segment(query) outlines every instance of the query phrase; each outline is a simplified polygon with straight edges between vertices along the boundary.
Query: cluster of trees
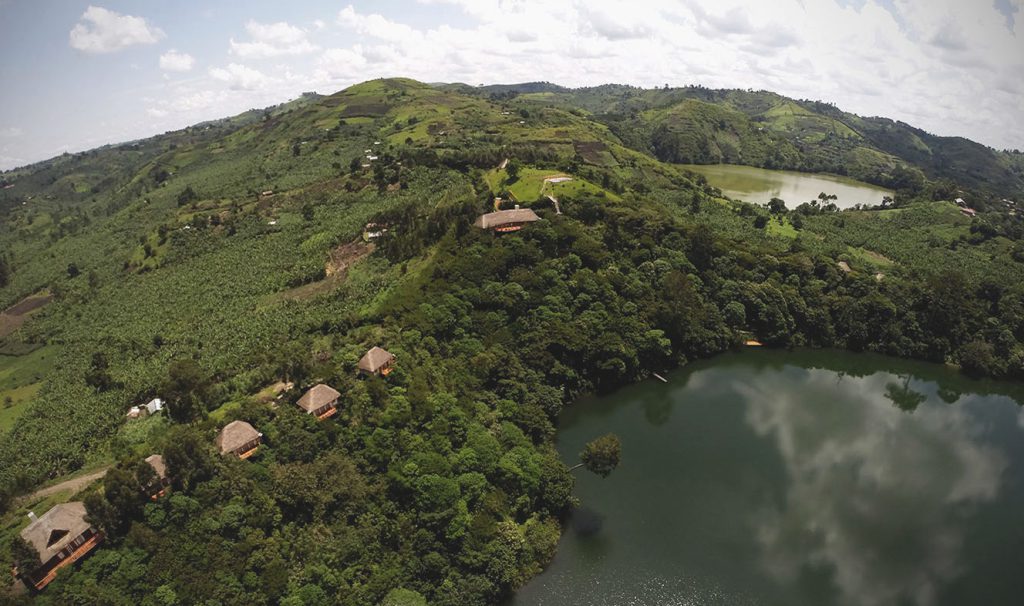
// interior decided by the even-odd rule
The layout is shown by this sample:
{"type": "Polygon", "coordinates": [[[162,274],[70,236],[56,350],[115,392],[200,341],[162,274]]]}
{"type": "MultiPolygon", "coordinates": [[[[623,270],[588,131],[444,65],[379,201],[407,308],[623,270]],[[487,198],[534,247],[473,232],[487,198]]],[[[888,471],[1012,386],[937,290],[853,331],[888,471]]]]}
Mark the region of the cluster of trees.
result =
{"type": "Polygon", "coordinates": [[[12,272],[12,268],[11,263],[7,255],[1,252],[0,253],[0,289],[8,285],[12,272]]]}

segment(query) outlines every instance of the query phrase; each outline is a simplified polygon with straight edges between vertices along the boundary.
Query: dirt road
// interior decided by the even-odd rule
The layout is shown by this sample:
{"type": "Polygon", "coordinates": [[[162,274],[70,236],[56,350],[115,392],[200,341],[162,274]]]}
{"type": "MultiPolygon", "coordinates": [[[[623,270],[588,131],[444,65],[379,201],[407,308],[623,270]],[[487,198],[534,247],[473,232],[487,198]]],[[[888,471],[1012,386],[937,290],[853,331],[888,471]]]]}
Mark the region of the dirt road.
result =
{"type": "Polygon", "coordinates": [[[21,505],[39,500],[57,493],[66,491],[72,494],[77,492],[94,481],[103,477],[111,466],[107,466],[85,475],[79,476],[41,489],[17,499],[16,504],[21,505]]]}

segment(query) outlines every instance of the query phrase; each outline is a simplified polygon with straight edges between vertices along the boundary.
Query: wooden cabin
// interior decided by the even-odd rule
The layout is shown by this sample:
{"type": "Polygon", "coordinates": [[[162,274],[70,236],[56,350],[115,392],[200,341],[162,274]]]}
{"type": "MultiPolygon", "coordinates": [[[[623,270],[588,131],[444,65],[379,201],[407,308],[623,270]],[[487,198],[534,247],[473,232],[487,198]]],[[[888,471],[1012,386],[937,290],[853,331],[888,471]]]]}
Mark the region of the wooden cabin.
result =
{"type": "Polygon", "coordinates": [[[143,487],[144,492],[149,496],[151,500],[156,500],[166,494],[166,489],[170,482],[166,467],[161,454],[153,454],[146,458],[145,462],[149,464],[153,469],[155,473],[155,479],[148,485],[143,487]]]}
{"type": "Polygon", "coordinates": [[[523,209],[516,205],[514,209],[508,210],[501,210],[484,214],[477,218],[474,224],[477,228],[488,229],[498,233],[504,233],[520,230],[525,224],[537,221],[540,219],[533,210],[528,208],[523,209]]]}
{"type": "Polygon", "coordinates": [[[316,385],[311,388],[297,401],[297,405],[308,414],[316,416],[318,420],[322,420],[334,415],[337,411],[337,406],[340,395],[338,391],[327,385],[322,383],[316,385]]]}
{"type": "Polygon", "coordinates": [[[358,369],[367,374],[376,374],[382,376],[387,376],[393,369],[395,356],[383,348],[375,346],[366,353],[358,362],[358,369]]]}
{"type": "Polygon", "coordinates": [[[236,420],[225,426],[218,435],[216,442],[221,454],[236,456],[242,459],[247,459],[255,453],[261,442],[262,434],[258,432],[248,423],[244,421],[236,420]]]}
{"type": "Polygon", "coordinates": [[[29,517],[32,521],[20,534],[21,538],[35,549],[39,556],[39,566],[30,571],[18,570],[18,575],[27,586],[36,590],[41,590],[55,578],[59,570],[77,561],[93,550],[103,539],[103,535],[86,520],[86,509],[83,502],[71,502],[56,505],[39,518],[30,512],[29,517]]]}

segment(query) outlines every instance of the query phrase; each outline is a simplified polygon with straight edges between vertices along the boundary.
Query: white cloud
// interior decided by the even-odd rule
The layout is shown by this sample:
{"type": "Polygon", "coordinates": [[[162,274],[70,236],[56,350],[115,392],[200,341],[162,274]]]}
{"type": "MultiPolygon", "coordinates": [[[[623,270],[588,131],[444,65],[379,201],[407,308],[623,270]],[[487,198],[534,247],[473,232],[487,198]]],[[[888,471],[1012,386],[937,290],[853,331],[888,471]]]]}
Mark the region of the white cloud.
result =
{"type": "MultiPolygon", "coordinates": [[[[195,88],[189,84],[173,86],[168,97],[143,99],[150,104],[145,113],[152,118],[161,119],[171,117],[176,117],[175,124],[179,123],[178,117],[193,121],[181,123],[181,127],[193,122],[203,121],[202,113],[207,110],[216,109],[219,105],[229,101],[232,94],[226,91],[218,91],[195,88]]],[[[249,95],[249,92],[238,89],[240,94],[249,95]]]]}
{"type": "Polygon", "coordinates": [[[163,31],[147,23],[144,18],[122,14],[100,7],[90,5],[83,14],[79,23],[72,28],[69,35],[70,47],[88,53],[107,53],[117,51],[135,45],[155,43],[166,36],[163,31]]]}
{"type": "Polygon", "coordinates": [[[166,71],[183,72],[190,71],[194,65],[195,59],[189,54],[176,51],[173,49],[160,55],[159,62],[160,68],[166,71]]]}
{"type": "Polygon", "coordinates": [[[337,23],[356,36],[351,44],[324,52],[316,73],[346,74],[351,81],[402,74],[428,81],[483,83],[546,80],[575,87],[615,82],[646,86],[701,84],[710,87],[768,89],[789,96],[830,101],[851,112],[902,119],[936,134],[967,136],[996,147],[1021,147],[1024,130],[1024,96],[1018,94],[1024,69],[1024,35],[1008,28],[1006,16],[990,4],[945,0],[866,0],[842,6],[834,0],[779,0],[768,3],[745,0],[589,0],[419,0],[424,4],[451,4],[463,10],[471,25],[423,27],[349,5],[338,12],[337,23]],[[382,42],[393,56],[374,51],[382,42]]]}
{"type": "Polygon", "coordinates": [[[270,80],[266,75],[255,69],[236,63],[231,63],[225,68],[210,68],[209,75],[214,79],[228,84],[229,88],[233,90],[256,90],[268,84],[270,80]]]}
{"type": "Polygon", "coordinates": [[[414,37],[418,37],[419,33],[413,27],[387,19],[379,14],[364,15],[357,13],[351,4],[340,11],[338,18],[338,24],[354,29],[357,33],[377,38],[393,41],[407,40],[414,37]]]}
{"type": "Polygon", "coordinates": [[[6,170],[9,168],[13,168],[25,165],[28,162],[24,158],[16,156],[7,155],[3,152],[7,150],[3,150],[0,154],[0,167],[7,167],[1,170],[6,170]]]}
{"type": "Polygon", "coordinates": [[[353,49],[327,49],[318,60],[314,75],[315,79],[322,82],[341,81],[355,81],[363,74],[368,61],[364,56],[362,47],[358,46],[353,49]]]}
{"type": "MultiPolygon", "coordinates": [[[[506,83],[545,80],[568,86],[586,86],[613,82],[643,86],[699,84],[715,88],[768,89],[791,97],[827,100],[848,111],[903,120],[937,134],[966,136],[997,147],[1024,148],[1024,18],[1019,12],[1012,22],[989,2],[957,0],[773,0],[418,0],[425,5],[446,5],[423,20],[413,20],[387,2],[378,9],[360,9],[344,1],[327,14],[312,15],[304,24],[247,22],[244,34],[229,41],[230,64],[196,75],[198,89],[183,91],[167,69],[160,95],[179,100],[215,88],[228,96],[205,108],[182,112],[155,102],[144,102],[133,118],[144,127],[186,126],[185,119],[202,120],[285,100],[306,89],[328,94],[353,83],[383,76],[406,76],[429,82],[506,83]],[[147,110],[169,112],[160,120],[147,110]]],[[[91,6],[72,32],[72,45],[88,52],[103,52],[158,40],[165,35],[142,19],[91,6]]],[[[34,130],[38,151],[19,149],[17,155],[39,157],[53,146],[34,130]]],[[[219,13],[205,12],[205,19],[225,19],[219,13]]],[[[1010,7],[1021,7],[1021,0],[1009,0],[1010,7]]]]}
{"type": "Polygon", "coordinates": [[[8,127],[0,129],[0,138],[17,138],[23,135],[24,131],[18,127],[10,126],[12,127],[8,127]]]}
{"type": "Polygon", "coordinates": [[[249,20],[245,27],[252,41],[240,42],[236,41],[232,38],[229,43],[231,53],[242,58],[264,58],[306,54],[315,51],[319,48],[308,41],[306,31],[302,29],[284,22],[265,24],[249,20]]]}

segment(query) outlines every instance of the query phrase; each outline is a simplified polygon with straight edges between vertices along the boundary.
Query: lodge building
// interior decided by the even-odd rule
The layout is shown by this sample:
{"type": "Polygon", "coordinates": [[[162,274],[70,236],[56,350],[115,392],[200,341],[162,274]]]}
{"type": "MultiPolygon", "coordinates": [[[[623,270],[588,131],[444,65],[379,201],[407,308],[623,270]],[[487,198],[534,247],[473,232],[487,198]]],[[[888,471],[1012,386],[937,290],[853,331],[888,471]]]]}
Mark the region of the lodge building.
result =
{"type": "Polygon", "coordinates": [[[520,230],[525,224],[537,221],[540,219],[533,210],[528,208],[523,209],[516,205],[514,209],[508,210],[501,210],[484,214],[478,217],[474,224],[477,228],[488,229],[498,233],[506,233],[520,230]]]}
{"type": "Polygon", "coordinates": [[[387,376],[392,371],[394,366],[395,356],[383,348],[375,346],[368,351],[358,362],[358,370],[367,374],[376,374],[382,376],[387,376]]]}
{"type": "Polygon", "coordinates": [[[241,459],[247,459],[255,453],[261,443],[262,434],[257,431],[248,423],[244,421],[236,420],[225,426],[218,435],[216,444],[221,454],[235,456],[241,459]]]}
{"type": "Polygon", "coordinates": [[[319,421],[330,417],[337,413],[337,406],[340,395],[338,391],[327,385],[322,383],[316,385],[311,388],[297,401],[297,405],[308,414],[315,415],[319,421]]]}
{"type": "Polygon", "coordinates": [[[144,492],[149,496],[151,500],[156,500],[166,494],[166,488],[170,485],[170,481],[162,455],[158,454],[153,454],[146,458],[145,462],[153,468],[155,475],[154,479],[146,486],[143,487],[144,492]]]}
{"type": "Polygon", "coordinates": [[[18,575],[26,585],[35,590],[41,590],[55,578],[59,570],[77,561],[93,550],[103,539],[103,534],[91,525],[86,519],[86,508],[83,502],[72,502],[57,505],[38,518],[31,512],[28,517],[33,521],[20,534],[21,538],[35,549],[39,556],[39,566],[29,571],[18,570],[18,575]]]}

